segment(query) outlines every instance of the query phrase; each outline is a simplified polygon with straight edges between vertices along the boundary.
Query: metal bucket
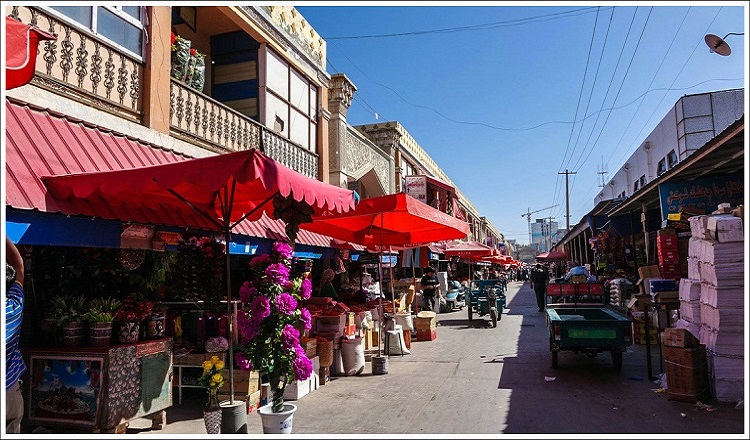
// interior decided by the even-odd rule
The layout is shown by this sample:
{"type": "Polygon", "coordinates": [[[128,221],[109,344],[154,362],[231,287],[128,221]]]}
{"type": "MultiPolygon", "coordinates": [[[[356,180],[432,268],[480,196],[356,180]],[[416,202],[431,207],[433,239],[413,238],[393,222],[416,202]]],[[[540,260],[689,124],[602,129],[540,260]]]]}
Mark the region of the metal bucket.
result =
{"type": "Polygon", "coordinates": [[[388,357],[383,355],[376,355],[371,358],[372,372],[373,375],[381,375],[388,374],[388,357]]]}

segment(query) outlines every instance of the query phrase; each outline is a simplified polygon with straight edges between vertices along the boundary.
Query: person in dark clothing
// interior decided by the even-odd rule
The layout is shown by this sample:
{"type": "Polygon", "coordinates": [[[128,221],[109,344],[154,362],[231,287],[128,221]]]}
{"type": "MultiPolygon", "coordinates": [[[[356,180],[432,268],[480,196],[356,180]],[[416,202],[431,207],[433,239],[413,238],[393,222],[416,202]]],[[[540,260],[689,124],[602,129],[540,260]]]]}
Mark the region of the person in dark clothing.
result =
{"type": "Polygon", "coordinates": [[[429,305],[431,310],[435,310],[436,297],[439,286],[439,281],[435,273],[435,269],[431,267],[427,267],[424,272],[424,274],[420,281],[422,288],[423,297],[429,305]]]}
{"type": "Polygon", "coordinates": [[[545,297],[546,287],[549,283],[549,276],[548,272],[541,264],[537,264],[534,270],[532,270],[530,277],[531,285],[535,292],[537,304],[540,313],[543,311],[545,306],[545,297]]]}

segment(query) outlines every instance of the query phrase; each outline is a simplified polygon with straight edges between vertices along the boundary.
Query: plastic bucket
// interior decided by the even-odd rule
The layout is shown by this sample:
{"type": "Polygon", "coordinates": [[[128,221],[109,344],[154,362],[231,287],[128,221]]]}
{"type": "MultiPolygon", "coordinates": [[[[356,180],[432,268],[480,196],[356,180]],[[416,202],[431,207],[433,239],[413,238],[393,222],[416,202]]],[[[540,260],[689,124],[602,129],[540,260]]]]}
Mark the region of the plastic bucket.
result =
{"type": "Polygon", "coordinates": [[[220,430],[222,434],[236,434],[240,433],[244,434],[248,433],[247,403],[243,400],[234,400],[233,402],[227,401],[220,402],[221,412],[221,428],[220,430]]]}
{"type": "Polygon", "coordinates": [[[360,336],[353,339],[348,339],[342,338],[341,343],[341,354],[343,366],[343,372],[345,376],[351,376],[360,374],[364,369],[365,361],[363,340],[360,336]]]}
{"type": "Polygon", "coordinates": [[[374,375],[381,375],[388,374],[388,357],[381,355],[373,356],[371,361],[372,373],[374,375]]]}

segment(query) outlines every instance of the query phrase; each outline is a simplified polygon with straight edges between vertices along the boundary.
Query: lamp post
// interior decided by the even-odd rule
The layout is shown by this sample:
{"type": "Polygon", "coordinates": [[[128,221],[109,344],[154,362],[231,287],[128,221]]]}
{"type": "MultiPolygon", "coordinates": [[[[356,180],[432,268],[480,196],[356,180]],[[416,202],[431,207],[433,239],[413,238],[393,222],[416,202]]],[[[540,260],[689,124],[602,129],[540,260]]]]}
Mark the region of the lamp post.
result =
{"type": "Polygon", "coordinates": [[[716,53],[723,56],[727,56],[731,54],[731,49],[725,40],[729,35],[744,35],[744,33],[734,33],[730,32],[722,38],[716,35],[712,34],[707,34],[704,38],[707,45],[712,53],[716,53]]]}

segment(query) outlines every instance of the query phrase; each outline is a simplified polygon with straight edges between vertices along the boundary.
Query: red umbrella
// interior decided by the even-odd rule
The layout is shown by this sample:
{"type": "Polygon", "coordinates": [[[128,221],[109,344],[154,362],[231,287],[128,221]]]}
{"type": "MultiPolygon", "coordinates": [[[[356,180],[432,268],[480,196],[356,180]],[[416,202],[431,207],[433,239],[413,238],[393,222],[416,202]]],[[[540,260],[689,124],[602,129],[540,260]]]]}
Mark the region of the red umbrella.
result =
{"type": "MultiPolygon", "coordinates": [[[[313,217],[313,222],[299,225],[303,229],[366,246],[370,249],[389,250],[393,247],[405,248],[418,247],[432,242],[464,238],[471,232],[469,224],[430,206],[404,193],[399,193],[361,200],[355,209],[341,214],[328,214],[313,217]]],[[[395,294],[391,283],[392,300],[395,306],[395,294]]],[[[378,341],[378,357],[380,354],[380,341],[378,341]]]]}
{"type": "MultiPolygon", "coordinates": [[[[296,234],[298,221],[308,221],[310,214],[331,214],[343,213],[354,208],[356,204],[354,192],[307,177],[271,159],[256,149],[146,167],[41,177],[50,195],[69,202],[68,214],[97,216],[110,211],[106,206],[115,205],[127,208],[120,211],[120,220],[148,223],[149,211],[166,210],[172,214],[174,226],[206,228],[223,232],[227,244],[225,261],[226,265],[227,311],[231,317],[231,296],[230,258],[228,248],[233,227],[245,219],[256,220],[265,212],[287,222],[287,234],[293,244],[296,234]],[[90,203],[79,203],[85,199],[90,203]]],[[[233,343],[229,342],[230,400],[233,400],[233,343]]],[[[230,318],[228,336],[233,334],[230,318]]]]}
{"type": "Polygon", "coordinates": [[[474,259],[486,257],[490,257],[497,254],[497,250],[491,247],[475,241],[459,242],[450,243],[446,245],[444,255],[447,257],[457,257],[469,259],[474,259]]]}
{"type": "Polygon", "coordinates": [[[35,70],[38,42],[44,40],[55,40],[56,36],[25,24],[10,17],[6,17],[6,32],[5,36],[6,46],[6,90],[22,86],[30,82],[33,77],[35,70]]]}
{"type": "Polygon", "coordinates": [[[362,200],[353,211],[337,214],[314,215],[312,223],[300,224],[300,228],[372,248],[388,246],[417,247],[428,243],[465,237],[471,232],[469,224],[430,206],[404,193],[398,193],[362,200]]]}
{"type": "Polygon", "coordinates": [[[564,260],[568,260],[568,254],[565,252],[555,251],[552,251],[537,255],[535,258],[540,261],[547,261],[564,260]]]}

